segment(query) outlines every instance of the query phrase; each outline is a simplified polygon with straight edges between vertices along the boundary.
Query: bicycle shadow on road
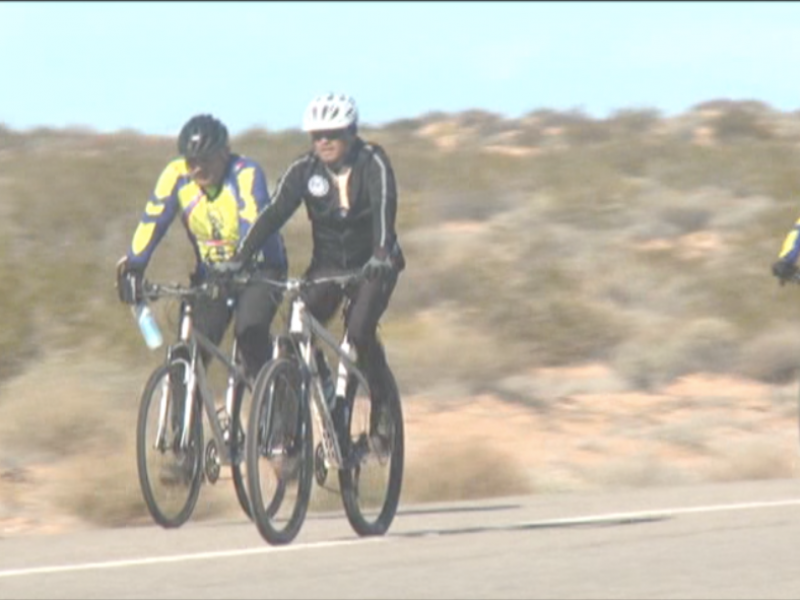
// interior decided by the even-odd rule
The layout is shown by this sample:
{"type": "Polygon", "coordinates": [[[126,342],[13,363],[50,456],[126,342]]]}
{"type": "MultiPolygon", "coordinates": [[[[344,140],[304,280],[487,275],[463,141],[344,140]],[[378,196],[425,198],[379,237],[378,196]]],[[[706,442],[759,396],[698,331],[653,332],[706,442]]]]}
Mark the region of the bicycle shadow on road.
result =
{"type": "Polygon", "coordinates": [[[523,508],[521,504],[503,504],[501,505],[447,506],[427,507],[420,506],[412,508],[399,508],[396,515],[400,516],[423,515],[429,514],[483,512],[488,512],[512,510],[523,508]]]}
{"type": "Polygon", "coordinates": [[[524,531],[540,529],[581,528],[615,527],[619,526],[644,524],[664,521],[673,517],[662,515],[644,515],[640,516],[611,518],[604,520],[573,520],[563,519],[495,525],[466,526],[447,528],[423,529],[405,532],[395,532],[387,534],[387,537],[404,538],[432,537],[471,534],[502,531],[524,531]]]}
{"type": "MultiPolygon", "coordinates": [[[[399,508],[396,514],[398,517],[405,516],[414,516],[440,514],[451,514],[477,512],[489,512],[515,510],[523,507],[519,504],[503,504],[501,505],[493,505],[483,506],[479,505],[467,506],[438,506],[430,507],[418,506],[411,508],[399,508]]],[[[321,520],[342,519],[342,511],[338,510],[312,513],[308,513],[307,520],[321,520]]]]}

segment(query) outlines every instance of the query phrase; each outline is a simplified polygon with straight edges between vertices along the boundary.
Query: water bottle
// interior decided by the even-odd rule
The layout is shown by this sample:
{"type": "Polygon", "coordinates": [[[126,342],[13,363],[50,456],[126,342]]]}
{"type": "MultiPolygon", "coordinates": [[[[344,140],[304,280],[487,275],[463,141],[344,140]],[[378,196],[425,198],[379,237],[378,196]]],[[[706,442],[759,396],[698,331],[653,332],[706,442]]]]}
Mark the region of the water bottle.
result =
{"type": "Polygon", "coordinates": [[[159,327],[149,307],[144,303],[140,303],[134,307],[133,312],[141,332],[148,347],[152,350],[159,348],[163,342],[163,338],[159,327]]]}

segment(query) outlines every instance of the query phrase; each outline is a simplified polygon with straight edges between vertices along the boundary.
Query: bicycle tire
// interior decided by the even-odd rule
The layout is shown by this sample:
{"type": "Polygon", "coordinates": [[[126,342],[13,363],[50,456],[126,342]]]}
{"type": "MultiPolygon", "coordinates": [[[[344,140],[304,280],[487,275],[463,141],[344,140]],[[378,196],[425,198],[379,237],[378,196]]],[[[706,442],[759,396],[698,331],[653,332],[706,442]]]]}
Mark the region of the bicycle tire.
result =
{"type": "MultiPolygon", "coordinates": [[[[244,392],[244,385],[240,384],[237,388],[234,399],[231,432],[232,436],[236,432],[240,432],[243,439],[241,443],[231,446],[232,454],[231,472],[235,491],[240,506],[249,520],[253,520],[252,507],[250,503],[246,474],[241,465],[246,465],[246,425],[242,425],[242,416],[244,392]],[[240,455],[237,460],[235,453],[240,455]]],[[[287,486],[281,481],[270,505],[266,510],[269,514],[275,514],[281,505],[287,486]]]]}
{"type": "Polygon", "coordinates": [[[230,432],[231,438],[231,473],[237,499],[243,511],[248,518],[252,521],[252,510],[247,490],[246,476],[242,473],[242,464],[244,461],[244,443],[239,444],[239,435],[241,431],[246,440],[246,433],[242,425],[242,408],[244,395],[245,385],[240,383],[236,386],[233,406],[230,432]]]}
{"type": "Polygon", "coordinates": [[[197,502],[203,477],[202,469],[203,451],[204,446],[201,408],[199,401],[195,401],[190,437],[190,447],[194,449],[189,458],[192,473],[185,502],[174,516],[168,515],[157,499],[152,485],[147,463],[148,442],[147,437],[147,418],[150,407],[162,381],[175,368],[185,369],[182,364],[174,362],[164,364],[156,368],[149,377],[142,394],[137,422],[137,438],[136,443],[138,476],[141,490],[149,512],[156,523],[165,528],[179,528],[191,517],[197,502]]]}
{"type": "Polygon", "coordinates": [[[311,494],[313,471],[313,436],[310,409],[300,385],[301,377],[297,360],[279,358],[270,361],[261,369],[255,383],[251,411],[245,443],[248,489],[253,518],[260,534],[269,544],[282,545],[290,543],[299,533],[306,516],[311,494]],[[281,376],[298,385],[288,387],[296,396],[290,400],[297,406],[296,441],[300,445],[296,476],[298,486],[290,516],[282,528],[278,526],[276,515],[283,502],[290,497],[286,492],[286,485],[281,477],[269,505],[265,508],[261,485],[261,471],[259,462],[265,449],[262,442],[267,445],[267,452],[272,439],[272,428],[274,423],[275,390],[281,376]],[[266,431],[267,441],[262,439],[266,431]]]}
{"type": "MultiPolygon", "coordinates": [[[[343,506],[350,525],[360,537],[384,535],[390,527],[397,512],[402,486],[404,463],[404,429],[399,390],[391,370],[387,364],[385,374],[385,388],[388,393],[384,400],[391,416],[393,425],[393,441],[390,456],[391,463],[389,469],[388,485],[380,510],[374,520],[368,519],[360,503],[359,484],[361,469],[360,464],[345,467],[339,470],[339,480],[343,506]]],[[[355,391],[347,394],[348,412],[348,432],[351,436],[353,405],[355,398],[355,391]]]]}

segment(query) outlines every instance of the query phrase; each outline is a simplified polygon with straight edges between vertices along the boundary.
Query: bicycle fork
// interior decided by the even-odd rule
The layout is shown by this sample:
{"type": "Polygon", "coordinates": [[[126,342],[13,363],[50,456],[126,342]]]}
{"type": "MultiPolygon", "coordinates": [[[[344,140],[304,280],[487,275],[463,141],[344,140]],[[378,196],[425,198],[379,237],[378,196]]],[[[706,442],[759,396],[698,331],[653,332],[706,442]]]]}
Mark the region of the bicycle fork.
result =
{"type": "MultiPolygon", "coordinates": [[[[183,450],[188,447],[191,421],[193,414],[194,403],[189,400],[194,397],[196,385],[196,376],[191,362],[183,358],[170,360],[170,365],[182,365],[184,373],[183,382],[186,392],[183,400],[184,404],[183,419],[180,446],[183,450]]],[[[154,445],[156,449],[164,449],[166,445],[167,415],[168,414],[170,394],[172,386],[171,374],[167,375],[162,384],[157,434],[154,445]]]]}

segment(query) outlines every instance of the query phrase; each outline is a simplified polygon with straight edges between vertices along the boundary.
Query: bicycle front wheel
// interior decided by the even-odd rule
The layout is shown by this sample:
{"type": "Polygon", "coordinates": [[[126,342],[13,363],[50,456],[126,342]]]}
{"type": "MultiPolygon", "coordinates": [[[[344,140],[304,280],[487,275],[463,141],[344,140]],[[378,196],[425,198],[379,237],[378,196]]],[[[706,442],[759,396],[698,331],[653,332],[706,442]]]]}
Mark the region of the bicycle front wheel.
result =
{"type": "Polygon", "coordinates": [[[248,489],[253,518],[262,537],[273,545],[287,544],[297,536],[306,516],[311,491],[313,468],[313,439],[310,409],[304,397],[301,374],[296,360],[281,358],[268,362],[261,370],[254,386],[252,406],[245,443],[248,489]]]}
{"type": "Polygon", "coordinates": [[[344,508],[349,522],[356,533],[361,536],[374,536],[386,534],[394,518],[398,507],[402,484],[404,456],[404,431],[400,395],[393,375],[387,364],[382,391],[373,392],[376,397],[372,398],[355,378],[351,379],[344,406],[346,412],[343,420],[347,427],[343,441],[344,465],[339,471],[339,480],[344,508]],[[376,429],[376,415],[372,415],[372,406],[378,402],[382,403],[385,411],[383,416],[385,420],[380,429],[376,429]],[[375,435],[375,429],[379,430],[381,435],[375,435]]]}
{"type": "Polygon", "coordinates": [[[187,448],[181,448],[184,409],[187,405],[186,396],[187,363],[178,360],[158,367],[150,376],[145,386],[141,399],[137,427],[137,466],[140,485],[146,505],[155,522],[165,528],[178,528],[190,518],[198,500],[202,479],[203,435],[201,405],[195,400],[187,448]]]}

